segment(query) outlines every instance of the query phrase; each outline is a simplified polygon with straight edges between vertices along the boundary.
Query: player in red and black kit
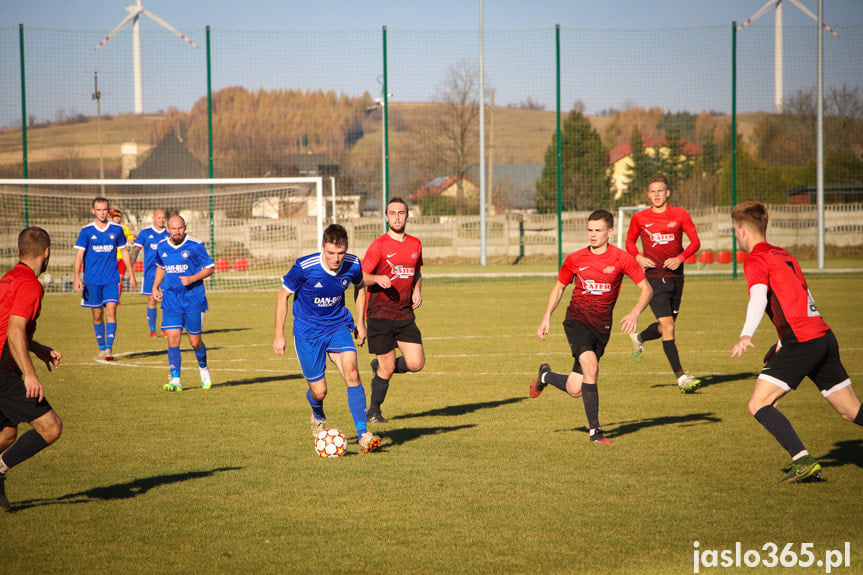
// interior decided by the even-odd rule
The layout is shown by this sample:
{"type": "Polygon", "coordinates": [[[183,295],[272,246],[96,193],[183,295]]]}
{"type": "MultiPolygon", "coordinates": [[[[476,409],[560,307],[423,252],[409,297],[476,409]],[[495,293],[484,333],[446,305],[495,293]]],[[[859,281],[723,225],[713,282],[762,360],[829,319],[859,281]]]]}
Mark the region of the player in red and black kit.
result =
{"type": "Polygon", "coordinates": [[[47,365],[49,370],[59,364],[61,357],[60,353],[33,340],[37,320],[40,314],[43,289],[37,277],[47,269],[50,256],[50,237],[46,231],[37,227],[29,227],[18,235],[19,263],[0,279],[0,383],[0,485],[0,507],[8,511],[11,507],[5,492],[6,474],[11,468],[28,459],[58,439],[61,433],[62,422],[45,398],[43,388],[30,357],[31,352],[47,365]],[[17,427],[20,422],[28,422],[33,428],[25,433],[16,441],[17,427]]]}
{"type": "Polygon", "coordinates": [[[371,363],[374,376],[371,382],[371,394],[367,417],[368,423],[387,423],[381,412],[381,406],[387,394],[390,379],[394,373],[418,372],[424,367],[425,359],[420,332],[415,322],[415,311],[422,303],[421,287],[422,245],[419,239],[405,233],[408,216],[408,206],[402,198],[394,197],[386,204],[385,215],[389,230],[371,244],[362,260],[364,279],[369,291],[367,318],[368,350],[377,356],[371,363]],[[396,358],[396,348],[401,350],[402,355],[396,358]]]}
{"type": "Polygon", "coordinates": [[[653,293],[641,269],[632,256],[607,242],[613,231],[613,215],[605,210],[598,210],[589,215],[587,227],[589,246],[570,254],[564,262],[548,300],[547,308],[537,331],[538,338],[545,340],[550,328],[550,318],[560,301],[568,284],[573,283],[573,292],[563,325],[575,361],[569,375],[551,372],[549,364],[541,364],[537,378],[530,387],[529,396],[537,398],[549,383],[574,397],[582,397],[588,422],[590,440],[595,443],[610,444],[610,440],[603,433],[598,416],[598,390],[597,386],[598,364],[610,336],[613,313],[624,274],[633,280],[641,291],[637,304],[620,322],[625,333],[635,332],[639,315],[647,306],[653,293]]]}
{"type": "Polygon", "coordinates": [[[806,375],[816,384],[824,397],[844,419],[863,426],[863,409],[840,358],[838,343],[833,333],[819,313],[797,260],[785,250],[769,244],[766,240],[768,217],[766,206],[749,199],[735,206],[732,211],[734,231],[741,249],[749,253],[743,265],[750,297],[744,326],[738,341],[733,348],[731,357],[740,357],[752,345],[752,338],[765,312],[775,325],[779,338],[775,354],[768,353],[765,365],[756,381],[748,406],[750,412],[776,439],[793,459],[789,474],[779,483],[795,482],[819,476],[821,467],[805,448],[789,421],[775,406],[788,391],[796,389],[806,375]]]}
{"type": "Polygon", "coordinates": [[[647,194],[652,207],[633,214],[627,234],[626,248],[644,270],[653,292],[650,306],[657,320],[641,332],[630,334],[633,346],[632,354],[636,361],[641,361],[644,342],[661,338],[664,352],[677,379],[679,390],[683,393],[693,393],[702,382],[684,373],[675,341],[675,324],[681,303],[684,283],[684,261],[699,249],[700,243],[696,229],[687,210],[667,204],[671,193],[666,176],[652,176],[649,181],[647,194]],[[639,253],[636,242],[640,236],[644,253],[639,253]],[[685,233],[690,243],[683,249],[683,237],[685,233]]]}

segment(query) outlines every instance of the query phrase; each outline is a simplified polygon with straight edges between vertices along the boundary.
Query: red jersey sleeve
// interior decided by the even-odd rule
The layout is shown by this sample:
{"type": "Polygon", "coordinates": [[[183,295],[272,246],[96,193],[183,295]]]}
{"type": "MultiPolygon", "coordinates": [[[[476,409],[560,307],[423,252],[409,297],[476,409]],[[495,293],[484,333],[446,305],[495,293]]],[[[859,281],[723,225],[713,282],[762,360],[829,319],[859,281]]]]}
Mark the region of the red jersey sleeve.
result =
{"type": "Polygon", "coordinates": [[[688,212],[684,212],[682,227],[683,231],[689,240],[689,244],[678,257],[682,262],[697,252],[700,247],[700,240],[697,233],[697,229],[688,212]]]}
{"type": "Polygon", "coordinates": [[[362,258],[361,265],[363,272],[371,274],[374,274],[380,260],[380,242],[375,239],[369,246],[364,257],[362,258]]]}
{"type": "Polygon", "coordinates": [[[640,218],[640,211],[632,215],[628,229],[625,247],[627,252],[633,256],[640,254],[637,247],[637,241],[640,234],[640,226],[639,222],[640,218]]]}
{"type": "Polygon", "coordinates": [[[569,256],[568,256],[560,270],[557,278],[560,283],[564,285],[568,285],[572,282],[575,275],[573,269],[573,265],[572,261],[573,257],[573,253],[569,256]]]}
{"type": "Polygon", "coordinates": [[[9,314],[25,318],[29,322],[35,321],[38,318],[40,310],[43,291],[41,284],[37,281],[33,282],[22,282],[13,301],[9,314]]]}
{"type": "Polygon", "coordinates": [[[643,270],[632,255],[625,253],[622,256],[621,266],[623,271],[636,285],[646,278],[643,270]]]}
{"type": "Polygon", "coordinates": [[[747,291],[751,289],[754,285],[760,284],[769,285],[768,266],[766,259],[760,253],[756,254],[750,253],[748,257],[744,260],[744,272],[747,282],[747,291]]]}

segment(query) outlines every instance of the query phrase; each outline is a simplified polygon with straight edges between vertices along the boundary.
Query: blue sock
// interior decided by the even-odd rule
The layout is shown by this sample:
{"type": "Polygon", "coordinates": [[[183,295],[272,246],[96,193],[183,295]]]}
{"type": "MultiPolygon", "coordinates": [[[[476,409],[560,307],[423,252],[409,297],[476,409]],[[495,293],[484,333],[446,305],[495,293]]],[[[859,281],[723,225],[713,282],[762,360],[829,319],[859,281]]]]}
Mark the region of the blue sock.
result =
{"type": "Polygon", "coordinates": [[[312,409],[315,418],[319,420],[324,420],[325,416],[323,408],[323,401],[319,401],[314,398],[312,394],[310,388],[307,392],[307,399],[312,409]]]}
{"type": "Polygon", "coordinates": [[[168,351],[169,369],[170,367],[171,377],[180,377],[182,358],[179,346],[175,347],[170,347],[169,345],[168,351]]]}
{"type": "Polygon", "coordinates": [[[100,350],[106,348],[105,341],[105,326],[103,322],[98,324],[93,324],[96,340],[100,350]]]}
{"type": "Polygon", "coordinates": [[[357,431],[359,437],[366,433],[367,429],[366,398],[364,387],[360,384],[359,386],[347,387],[348,403],[357,431]]]}
{"type": "Polygon", "coordinates": [[[147,308],[147,318],[150,332],[156,331],[157,312],[157,308],[147,308]]]}
{"type": "Polygon", "coordinates": [[[205,344],[202,343],[201,347],[195,350],[194,351],[198,364],[200,368],[207,368],[207,352],[205,344]]]}
{"type": "Polygon", "coordinates": [[[114,343],[116,332],[117,326],[117,322],[106,322],[106,342],[105,344],[107,348],[112,348],[114,343]]]}

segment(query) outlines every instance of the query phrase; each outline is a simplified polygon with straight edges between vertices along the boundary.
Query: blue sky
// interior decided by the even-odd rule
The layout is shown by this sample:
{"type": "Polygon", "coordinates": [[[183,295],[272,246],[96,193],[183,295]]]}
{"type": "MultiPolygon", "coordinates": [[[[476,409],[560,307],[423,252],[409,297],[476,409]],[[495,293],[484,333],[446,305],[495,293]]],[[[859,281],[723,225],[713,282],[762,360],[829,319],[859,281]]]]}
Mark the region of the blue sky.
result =
{"type": "MultiPolygon", "coordinates": [[[[484,1],[486,41],[486,75],[498,105],[517,104],[530,97],[551,109],[555,107],[554,24],[561,25],[562,74],[561,101],[565,112],[581,99],[588,113],[632,104],[674,110],[730,112],[730,22],[742,22],[762,6],[763,0],[626,0],[585,0],[484,1]]],[[[396,101],[431,101],[450,67],[462,59],[477,60],[478,3],[461,0],[346,0],[291,2],[281,0],[144,0],[144,6],[204,47],[206,24],[213,29],[213,90],[239,85],[249,89],[330,89],[353,96],[380,93],[381,57],[381,26],[387,25],[389,87],[396,101]]],[[[56,119],[58,111],[96,115],[92,94],[94,69],[99,72],[103,114],[132,112],[131,31],[124,30],[96,53],[92,48],[125,17],[129,0],[0,0],[0,127],[20,123],[21,115],[17,24],[24,23],[27,42],[27,112],[41,120],[56,119]]],[[[166,111],[171,105],[185,111],[206,94],[205,51],[191,49],[147,19],[142,19],[144,112],[166,111]]],[[[773,14],[769,13],[738,35],[738,112],[773,110],[773,14]]],[[[825,20],[843,33],[842,40],[825,36],[825,85],[863,87],[863,0],[825,0],[825,20]]],[[[785,96],[815,85],[815,24],[785,0],[785,96]]],[[[816,0],[801,0],[812,12],[817,12],[816,0]]]]}
{"type": "MultiPolygon", "coordinates": [[[[143,5],[182,31],[208,26],[225,30],[352,30],[375,29],[385,25],[391,28],[415,30],[473,30],[479,25],[479,3],[462,0],[323,0],[301,1],[269,0],[144,0],[143,5]]],[[[485,0],[484,7],[486,28],[492,30],[539,28],[559,25],[568,27],[620,29],[709,27],[727,25],[734,20],[742,22],[762,6],[763,0],[668,0],[651,2],[643,0],[553,0],[515,1],[485,0]]],[[[0,4],[0,26],[14,26],[21,23],[28,27],[110,31],[126,14],[123,7],[134,2],[121,0],[3,0],[0,4]]],[[[848,25],[863,24],[863,2],[859,0],[824,0],[825,20],[832,25],[848,25]]],[[[785,22],[788,26],[807,25],[810,21],[786,1],[785,22]]],[[[813,13],[817,13],[817,1],[801,0],[813,13]]]]}

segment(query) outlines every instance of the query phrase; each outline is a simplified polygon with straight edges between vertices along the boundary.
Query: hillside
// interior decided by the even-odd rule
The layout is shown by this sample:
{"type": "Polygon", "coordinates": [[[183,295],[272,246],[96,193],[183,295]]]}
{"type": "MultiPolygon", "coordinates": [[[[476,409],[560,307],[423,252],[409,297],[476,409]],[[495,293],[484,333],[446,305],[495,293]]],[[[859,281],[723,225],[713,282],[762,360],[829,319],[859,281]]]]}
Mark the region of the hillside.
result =
{"type": "MultiPolygon", "coordinates": [[[[496,107],[486,112],[486,134],[490,141],[493,137],[493,147],[487,150],[495,164],[522,164],[541,163],[546,149],[552,140],[556,124],[555,112],[496,107]]],[[[34,163],[73,157],[91,161],[99,158],[99,127],[96,118],[88,118],[88,122],[31,128],[27,131],[29,162],[34,163]]],[[[137,142],[139,155],[150,150],[150,140],[154,125],[162,121],[165,116],[127,114],[102,119],[102,147],[106,164],[119,165],[121,143],[132,141],[137,142]]],[[[430,103],[394,103],[390,105],[391,117],[390,144],[391,161],[395,163],[412,163],[403,150],[417,149],[407,144],[422,137],[413,130],[438,114],[438,105],[430,103]]],[[[381,122],[366,122],[364,137],[359,140],[351,151],[352,163],[368,163],[367,158],[379,158],[381,151],[381,122]]],[[[17,164],[21,162],[21,128],[7,128],[0,131],[0,164],[17,164]]],[[[748,114],[738,117],[738,130],[749,143],[758,114],[748,114]]],[[[601,133],[609,118],[603,117],[590,117],[591,124],[601,133]]],[[[721,120],[730,122],[730,118],[724,116],[721,120]]]]}

